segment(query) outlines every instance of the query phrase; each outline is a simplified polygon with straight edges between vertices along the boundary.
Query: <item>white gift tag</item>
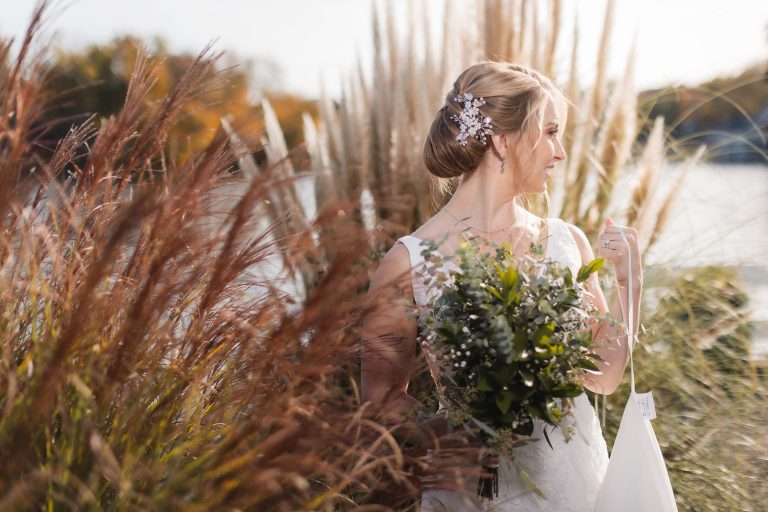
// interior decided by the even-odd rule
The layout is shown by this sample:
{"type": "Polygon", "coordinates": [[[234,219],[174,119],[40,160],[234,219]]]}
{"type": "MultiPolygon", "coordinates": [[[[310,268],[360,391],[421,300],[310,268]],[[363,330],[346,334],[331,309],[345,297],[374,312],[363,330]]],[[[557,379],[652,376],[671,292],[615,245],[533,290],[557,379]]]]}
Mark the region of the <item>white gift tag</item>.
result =
{"type": "Polygon", "coordinates": [[[636,393],[637,402],[643,417],[649,420],[652,420],[656,418],[656,413],[652,394],[650,391],[645,393],[636,393]]]}

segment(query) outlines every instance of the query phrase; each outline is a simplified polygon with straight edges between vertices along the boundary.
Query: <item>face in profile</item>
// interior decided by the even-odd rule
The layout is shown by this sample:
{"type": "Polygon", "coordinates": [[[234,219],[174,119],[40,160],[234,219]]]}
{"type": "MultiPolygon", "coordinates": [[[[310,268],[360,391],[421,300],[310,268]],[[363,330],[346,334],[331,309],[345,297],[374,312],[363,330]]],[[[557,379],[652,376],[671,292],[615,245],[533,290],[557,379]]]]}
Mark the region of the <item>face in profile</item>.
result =
{"type": "MultiPolygon", "coordinates": [[[[545,110],[542,133],[537,145],[530,150],[521,146],[520,151],[522,160],[521,169],[517,170],[519,183],[518,191],[522,193],[531,194],[541,193],[545,191],[547,181],[556,164],[565,159],[566,155],[559,137],[560,133],[559,116],[554,101],[549,97],[545,110]]],[[[515,143],[524,144],[529,144],[527,138],[517,137],[515,143]]]]}

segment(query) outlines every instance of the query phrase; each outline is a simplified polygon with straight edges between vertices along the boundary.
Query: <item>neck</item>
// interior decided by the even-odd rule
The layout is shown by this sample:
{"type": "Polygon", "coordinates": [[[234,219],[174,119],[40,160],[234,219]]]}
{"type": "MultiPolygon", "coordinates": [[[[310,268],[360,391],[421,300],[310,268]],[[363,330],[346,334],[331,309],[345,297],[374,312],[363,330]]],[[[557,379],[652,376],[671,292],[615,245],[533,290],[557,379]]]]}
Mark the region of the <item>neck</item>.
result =
{"type": "MultiPolygon", "coordinates": [[[[454,194],[446,205],[449,212],[458,219],[463,219],[464,223],[478,230],[489,233],[511,226],[522,225],[527,221],[525,210],[517,205],[514,200],[517,194],[510,188],[509,177],[500,173],[500,164],[497,158],[485,158],[479,167],[472,174],[463,176],[454,194]]],[[[509,168],[505,172],[512,172],[509,168]]]]}

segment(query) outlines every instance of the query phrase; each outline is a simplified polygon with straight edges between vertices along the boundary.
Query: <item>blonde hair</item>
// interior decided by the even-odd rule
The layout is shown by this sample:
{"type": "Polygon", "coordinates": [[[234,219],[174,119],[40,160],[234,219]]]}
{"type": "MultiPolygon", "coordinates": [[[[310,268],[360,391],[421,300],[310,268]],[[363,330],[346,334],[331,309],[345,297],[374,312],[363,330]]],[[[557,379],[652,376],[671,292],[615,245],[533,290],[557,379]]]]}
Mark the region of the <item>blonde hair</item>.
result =
{"type": "Polygon", "coordinates": [[[486,144],[474,138],[468,138],[466,146],[461,146],[456,139],[460,130],[457,122],[451,117],[460,113],[462,106],[453,99],[467,92],[484,98],[486,103],[480,109],[483,116],[491,116],[493,129],[495,134],[520,132],[522,136],[514,152],[517,168],[523,169],[531,150],[539,143],[543,132],[544,115],[549,97],[558,103],[564,126],[569,102],[551,80],[537,71],[518,64],[487,61],[470,66],[459,75],[441,108],[434,119],[424,146],[424,162],[430,173],[441,178],[454,178],[473,171],[478,167],[486,151],[494,147],[490,139],[486,144]]]}

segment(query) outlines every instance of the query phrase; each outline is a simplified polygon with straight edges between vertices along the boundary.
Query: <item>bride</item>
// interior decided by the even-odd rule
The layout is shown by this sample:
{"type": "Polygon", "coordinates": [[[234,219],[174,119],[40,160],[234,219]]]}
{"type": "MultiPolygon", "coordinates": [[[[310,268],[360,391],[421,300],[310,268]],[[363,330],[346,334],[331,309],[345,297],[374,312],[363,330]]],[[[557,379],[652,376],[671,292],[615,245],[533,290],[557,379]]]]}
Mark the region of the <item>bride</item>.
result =
{"type": "MultiPolygon", "coordinates": [[[[381,408],[383,420],[399,425],[398,430],[408,442],[428,451],[432,467],[452,450],[446,448],[447,421],[441,413],[426,413],[425,406],[407,393],[410,375],[419,362],[417,323],[412,314],[413,304],[426,305],[438,294],[437,284],[425,283],[420,274],[431,263],[422,256],[421,240],[442,241],[438,252],[445,256],[452,255],[462,232],[475,236],[484,244],[507,242],[520,255],[534,242],[543,245],[546,256],[576,270],[596,256],[582,230],[557,218],[539,218],[523,205],[524,195],[544,193],[548,176],[566,156],[559,138],[568,101],[550,80],[536,71],[517,64],[484,62],[469,67],[459,75],[432,124],[424,149],[424,161],[428,171],[441,178],[460,178],[458,188],[444,207],[411,235],[400,238],[387,253],[372,278],[369,291],[372,308],[363,321],[362,398],[381,408]]],[[[421,510],[582,511],[592,511],[609,459],[597,416],[585,393],[574,399],[573,414],[565,421],[575,433],[567,443],[560,428],[548,434],[552,447],[540,440],[517,449],[514,461],[499,464],[499,496],[491,500],[477,498],[478,457],[465,455],[452,475],[460,475],[451,480],[445,471],[426,479],[421,498],[421,510]],[[527,474],[541,492],[535,492],[523,481],[527,474]]],[[[639,304],[643,280],[635,229],[617,226],[608,218],[599,237],[599,255],[612,263],[619,294],[609,313],[615,318],[625,319],[629,279],[633,284],[634,304],[639,304]],[[634,268],[627,269],[628,249],[634,268]],[[622,232],[630,244],[622,242],[622,232]]],[[[584,387],[594,393],[611,394],[617,389],[630,356],[622,326],[594,320],[591,329],[601,359],[600,373],[583,376],[584,387]]],[[[595,273],[586,282],[591,300],[603,316],[609,311],[595,273]]],[[[538,420],[532,437],[542,439],[543,422],[538,420]]],[[[440,370],[427,358],[434,378],[440,370]]],[[[456,264],[448,259],[442,266],[456,264]]]]}

